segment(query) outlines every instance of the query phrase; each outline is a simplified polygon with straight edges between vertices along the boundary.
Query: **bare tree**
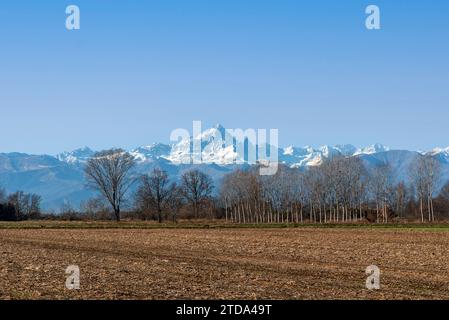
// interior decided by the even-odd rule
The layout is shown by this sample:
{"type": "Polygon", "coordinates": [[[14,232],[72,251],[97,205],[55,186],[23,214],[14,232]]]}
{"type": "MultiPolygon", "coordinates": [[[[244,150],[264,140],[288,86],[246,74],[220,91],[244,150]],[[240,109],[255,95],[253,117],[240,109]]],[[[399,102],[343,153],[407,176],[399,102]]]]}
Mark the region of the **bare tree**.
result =
{"type": "Polygon", "coordinates": [[[181,187],[182,193],[186,200],[192,205],[194,217],[198,219],[198,215],[201,204],[202,204],[210,199],[213,188],[213,183],[210,176],[198,170],[194,169],[195,170],[188,171],[183,174],[181,178],[181,187]]]}
{"type": "Polygon", "coordinates": [[[27,212],[27,207],[28,203],[26,194],[22,191],[18,191],[9,195],[7,201],[14,206],[15,210],[16,220],[22,220],[25,215],[26,210],[27,212]]]}
{"type": "Polygon", "coordinates": [[[177,222],[178,216],[180,210],[183,206],[184,204],[184,200],[182,195],[182,191],[176,184],[172,184],[170,195],[167,201],[167,205],[172,217],[172,222],[177,222]]]}
{"type": "Polygon", "coordinates": [[[16,214],[16,219],[18,220],[38,218],[40,214],[40,208],[41,198],[39,195],[26,193],[22,191],[18,191],[8,195],[7,202],[14,206],[16,214]]]}
{"type": "Polygon", "coordinates": [[[81,209],[84,214],[93,219],[104,220],[108,220],[110,217],[110,211],[106,202],[103,198],[104,197],[96,197],[87,200],[82,203],[81,204],[81,209]]]}
{"type": "Polygon", "coordinates": [[[73,206],[68,200],[65,200],[61,205],[59,209],[59,215],[64,219],[70,221],[77,220],[81,219],[81,215],[73,206]]]}
{"type": "Polygon", "coordinates": [[[336,156],[324,161],[320,166],[309,168],[306,173],[306,178],[305,180],[309,196],[309,200],[310,220],[322,222],[355,221],[362,218],[362,208],[366,195],[366,175],[365,170],[359,158],[351,158],[340,156],[336,156]]]}
{"type": "Polygon", "coordinates": [[[403,181],[400,182],[400,183],[396,185],[394,195],[394,201],[396,205],[395,209],[399,217],[400,218],[404,218],[406,204],[408,201],[408,191],[403,181]]]}
{"type": "Polygon", "coordinates": [[[40,195],[35,194],[31,194],[30,197],[29,201],[30,201],[28,216],[31,219],[35,219],[40,218],[41,208],[41,201],[42,199],[40,195]]]}
{"type": "Polygon", "coordinates": [[[150,175],[143,175],[141,178],[141,183],[138,189],[136,194],[137,202],[138,206],[142,208],[152,208],[156,210],[158,217],[158,222],[161,223],[163,218],[162,211],[168,207],[168,201],[170,200],[171,194],[175,188],[175,184],[170,184],[168,176],[166,172],[156,167],[150,175]]]}
{"type": "Polygon", "coordinates": [[[388,222],[388,206],[390,202],[389,199],[393,193],[393,187],[391,173],[391,169],[388,165],[384,164],[374,168],[374,169],[370,176],[370,190],[376,204],[376,220],[378,223],[382,219],[382,223],[388,222]]]}
{"type": "Polygon", "coordinates": [[[276,174],[268,176],[260,176],[257,166],[248,169],[240,170],[236,170],[226,175],[223,179],[220,190],[220,202],[224,207],[226,220],[236,223],[297,223],[302,222],[303,201],[305,193],[303,177],[302,173],[296,168],[290,168],[280,163],[276,174]]]}
{"type": "Polygon", "coordinates": [[[409,171],[410,177],[418,196],[420,207],[421,221],[424,222],[424,206],[427,206],[428,221],[433,221],[435,220],[433,204],[433,199],[437,184],[440,178],[440,166],[437,160],[428,155],[418,155],[411,165],[409,171]]]}
{"type": "Polygon", "coordinates": [[[85,173],[87,180],[89,186],[100,192],[103,197],[109,202],[113,209],[116,220],[120,221],[121,206],[124,200],[126,193],[133,182],[131,175],[131,169],[135,166],[135,161],[133,156],[121,149],[112,149],[110,150],[102,151],[97,153],[91,158],[88,161],[85,168],[85,173]]]}

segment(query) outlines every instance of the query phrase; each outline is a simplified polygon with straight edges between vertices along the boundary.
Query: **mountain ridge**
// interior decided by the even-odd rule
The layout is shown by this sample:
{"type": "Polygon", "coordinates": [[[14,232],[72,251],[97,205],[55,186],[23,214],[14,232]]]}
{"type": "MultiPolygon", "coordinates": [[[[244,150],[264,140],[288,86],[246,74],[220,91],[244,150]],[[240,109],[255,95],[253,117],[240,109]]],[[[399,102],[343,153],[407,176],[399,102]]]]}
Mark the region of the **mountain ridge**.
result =
{"type": "MultiPolygon", "coordinates": [[[[40,194],[43,199],[43,209],[48,210],[57,210],[65,203],[70,203],[75,207],[94,195],[93,191],[86,188],[84,177],[84,164],[96,152],[88,147],[83,147],[70,151],[61,153],[54,156],[48,155],[35,155],[17,152],[7,153],[0,153],[0,187],[4,187],[9,193],[18,190],[40,194]]],[[[201,156],[202,164],[188,164],[191,156],[191,140],[182,139],[174,144],[153,143],[145,146],[138,147],[128,151],[136,160],[136,174],[150,173],[155,167],[159,167],[167,171],[170,176],[176,179],[185,171],[193,167],[197,167],[211,175],[217,185],[223,176],[236,168],[246,165],[245,155],[238,155],[234,146],[225,146],[223,141],[217,138],[224,135],[222,126],[217,126],[202,132],[201,156]]],[[[399,181],[408,181],[408,176],[406,170],[411,161],[422,152],[406,150],[393,150],[381,144],[377,143],[366,147],[358,148],[350,144],[333,146],[325,145],[317,148],[309,146],[301,147],[289,146],[278,149],[278,161],[294,168],[302,168],[321,164],[324,159],[340,155],[348,157],[360,157],[366,167],[373,167],[385,162],[391,165],[395,179],[399,181]]],[[[443,182],[449,181],[449,147],[447,148],[436,148],[424,153],[431,155],[440,162],[442,169],[443,182]]]]}

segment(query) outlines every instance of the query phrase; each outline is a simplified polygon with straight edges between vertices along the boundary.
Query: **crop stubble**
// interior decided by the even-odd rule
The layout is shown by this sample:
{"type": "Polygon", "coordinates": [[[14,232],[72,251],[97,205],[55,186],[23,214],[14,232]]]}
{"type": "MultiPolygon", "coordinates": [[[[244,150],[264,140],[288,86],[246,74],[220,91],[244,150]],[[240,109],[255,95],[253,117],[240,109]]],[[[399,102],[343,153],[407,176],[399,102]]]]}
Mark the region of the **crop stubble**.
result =
{"type": "Polygon", "coordinates": [[[292,229],[75,229],[48,229],[12,230],[0,229],[0,299],[412,299],[449,299],[449,234],[444,232],[393,230],[296,228],[292,229]],[[365,287],[365,267],[374,264],[381,268],[381,290],[368,291],[365,287]],[[69,290],[65,288],[65,268],[70,265],[79,265],[81,273],[81,290],[69,290]]]}

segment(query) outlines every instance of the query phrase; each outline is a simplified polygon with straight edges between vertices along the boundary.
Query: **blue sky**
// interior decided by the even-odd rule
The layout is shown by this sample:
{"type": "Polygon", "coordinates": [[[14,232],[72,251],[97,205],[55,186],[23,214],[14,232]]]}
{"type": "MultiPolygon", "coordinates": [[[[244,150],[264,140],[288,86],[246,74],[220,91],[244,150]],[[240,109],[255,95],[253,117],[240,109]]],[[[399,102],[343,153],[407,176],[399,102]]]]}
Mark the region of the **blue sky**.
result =
{"type": "Polygon", "coordinates": [[[129,148],[157,141],[168,142],[171,129],[192,127],[192,120],[202,120],[205,127],[220,123],[229,128],[279,128],[280,145],[313,145],[350,143],[359,146],[380,142],[394,148],[429,149],[435,146],[449,146],[449,2],[445,0],[334,1],[330,0],[290,1],[200,0],[104,1],[97,0],[43,1],[3,0],[0,7],[0,96],[1,126],[0,152],[56,153],[86,145],[98,150],[114,146],[129,148]],[[370,31],[365,28],[365,7],[374,3],[381,8],[381,31],[370,31]],[[65,30],[65,7],[71,4],[79,5],[81,12],[81,31],[65,30]]]}

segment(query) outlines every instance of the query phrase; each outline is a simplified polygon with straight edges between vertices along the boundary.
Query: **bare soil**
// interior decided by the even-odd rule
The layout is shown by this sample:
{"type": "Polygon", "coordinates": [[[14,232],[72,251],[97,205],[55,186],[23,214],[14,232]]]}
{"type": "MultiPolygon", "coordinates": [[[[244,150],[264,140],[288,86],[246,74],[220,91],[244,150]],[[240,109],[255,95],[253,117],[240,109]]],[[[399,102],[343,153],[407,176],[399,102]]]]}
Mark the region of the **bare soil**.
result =
{"type": "Polygon", "coordinates": [[[344,228],[337,229],[329,228],[245,229],[0,229],[0,299],[449,299],[449,232],[444,231],[344,228]],[[365,267],[375,264],[381,269],[381,290],[367,290],[365,286],[365,267]],[[69,290],[65,288],[66,275],[65,271],[68,265],[78,265],[81,273],[80,290],[69,290]]]}

